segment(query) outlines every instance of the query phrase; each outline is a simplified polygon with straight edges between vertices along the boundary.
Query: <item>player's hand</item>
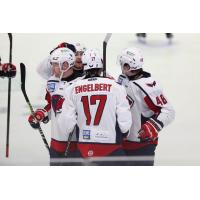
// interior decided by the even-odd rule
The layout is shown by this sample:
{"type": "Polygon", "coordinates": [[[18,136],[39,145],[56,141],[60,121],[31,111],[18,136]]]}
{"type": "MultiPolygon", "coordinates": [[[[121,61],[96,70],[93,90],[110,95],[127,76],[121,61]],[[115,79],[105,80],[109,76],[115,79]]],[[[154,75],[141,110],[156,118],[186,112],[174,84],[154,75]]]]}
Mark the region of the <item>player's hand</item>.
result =
{"type": "Polygon", "coordinates": [[[3,63],[1,67],[3,72],[4,72],[4,76],[10,78],[14,78],[16,75],[16,66],[12,64],[8,63],[3,63]]]}
{"type": "Polygon", "coordinates": [[[139,132],[137,133],[139,134],[138,138],[139,138],[141,142],[148,142],[152,141],[153,142],[157,140],[158,136],[158,131],[155,126],[150,122],[152,121],[148,121],[144,124],[143,124],[139,132]]]}
{"type": "Polygon", "coordinates": [[[37,129],[39,128],[39,123],[31,114],[28,119],[28,121],[32,128],[37,129]]]}
{"type": "Polygon", "coordinates": [[[44,109],[38,109],[34,112],[34,116],[32,115],[29,116],[28,120],[31,126],[36,129],[39,128],[39,122],[48,123],[49,119],[48,116],[48,112],[44,109]]]}
{"type": "Polygon", "coordinates": [[[118,83],[121,85],[125,86],[126,88],[129,82],[129,80],[127,76],[123,74],[122,74],[120,75],[119,76],[117,82],[118,83]]]}

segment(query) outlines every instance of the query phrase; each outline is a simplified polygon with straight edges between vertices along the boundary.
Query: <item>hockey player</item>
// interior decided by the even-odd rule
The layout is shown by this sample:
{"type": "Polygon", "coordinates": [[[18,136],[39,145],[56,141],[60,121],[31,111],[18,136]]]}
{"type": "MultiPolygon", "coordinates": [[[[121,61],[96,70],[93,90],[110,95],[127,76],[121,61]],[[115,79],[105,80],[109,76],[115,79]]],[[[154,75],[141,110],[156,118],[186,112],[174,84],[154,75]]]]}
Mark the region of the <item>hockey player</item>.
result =
{"type": "Polygon", "coordinates": [[[158,143],[158,137],[159,133],[162,129],[173,121],[175,116],[175,112],[172,106],[169,101],[166,97],[158,81],[153,78],[150,73],[143,71],[143,57],[139,49],[133,48],[124,49],[118,59],[122,69],[122,75],[119,76],[118,82],[125,86],[128,96],[129,102],[131,107],[132,119],[132,124],[130,134],[125,141],[123,145],[127,155],[132,156],[150,156],[149,161],[137,162],[129,163],[132,165],[154,165],[154,160],[155,150],[158,143]]]}
{"type": "Polygon", "coordinates": [[[75,53],[75,57],[76,57],[74,69],[78,71],[77,72],[81,70],[82,71],[83,71],[83,67],[82,58],[83,53],[87,50],[86,49],[85,45],[78,43],[76,43],[75,46],[76,51],[75,53]]]}
{"type": "MultiPolygon", "coordinates": [[[[53,74],[47,82],[47,91],[45,99],[47,100],[48,104],[44,108],[36,110],[34,116],[30,115],[28,120],[30,124],[33,128],[37,128],[37,122],[41,122],[46,123],[51,119],[51,135],[50,156],[51,158],[60,157],[64,157],[64,153],[67,145],[68,136],[64,133],[62,133],[57,124],[57,115],[61,112],[64,99],[63,96],[63,90],[64,86],[70,85],[76,79],[76,75],[74,73],[73,69],[75,61],[75,55],[70,49],[63,47],[57,49],[51,54],[50,58],[50,62],[53,74]]],[[[75,141],[71,143],[70,147],[70,151],[74,151],[76,147],[76,140],[73,138],[75,141]]],[[[59,163],[51,163],[51,165],[56,165],[59,163]]]]}
{"type": "Polygon", "coordinates": [[[65,47],[68,48],[74,52],[75,54],[76,59],[75,60],[75,64],[73,68],[77,71],[76,74],[77,72],[78,74],[78,70],[80,74],[81,73],[80,71],[83,71],[82,58],[83,53],[86,51],[86,48],[84,44],[78,43],[72,44],[65,42],[63,42],[59,44],[55,49],[50,52],[50,54],[55,50],[59,48],[65,47]]]}
{"type": "MultiPolygon", "coordinates": [[[[63,108],[62,112],[58,118],[59,125],[62,130],[68,134],[73,130],[76,123],[79,129],[77,148],[78,146],[78,156],[83,158],[115,156],[120,156],[124,155],[124,151],[122,149],[122,139],[128,135],[131,124],[131,117],[130,108],[126,97],[126,93],[125,89],[114,81],[108,78],[100,77],[103,66],[101,57],[98,51],[94,49],[88,49],[83,55],[83,62],[86,75],[84,79],[78,81],[66,88],[64,95],[65,100],[63,104],[63,108]]],[[[100,162],[99,165],[109,165],[109,163],[104,162],[100,162]]],[[[110,165],[118,165],[114,162],[111,162],[110,165]]]]}
{"type": "Polygon", "coordinates": [[[40,75],[42,77],[47,80],[52,76],[52,70],[50,62],[50,58],[52,53],[59,48],[61,48],[65,47],[69,49],[74,52],[75,56],[75,64],[73,67],[74,71],[74,75],[77,77],[79,77],[83,75],[83,73],[82,58],[81,60],[82,55],[86,49],[86,48],[83,44],[77,43],[74,45],[66,42],[62,42],[55,48],[51,51],[49,56],[42,61],[39,65],[37,69],[37,71],[40,75]]]}
{"type": "Polygon", "coordinates": [[[1,64],[1,57],[0,59],[0,77],[3,78],[5,77],[10,78],[14,78],[16,75],[16,66],[12,64],[8,63],[1,64]]]}

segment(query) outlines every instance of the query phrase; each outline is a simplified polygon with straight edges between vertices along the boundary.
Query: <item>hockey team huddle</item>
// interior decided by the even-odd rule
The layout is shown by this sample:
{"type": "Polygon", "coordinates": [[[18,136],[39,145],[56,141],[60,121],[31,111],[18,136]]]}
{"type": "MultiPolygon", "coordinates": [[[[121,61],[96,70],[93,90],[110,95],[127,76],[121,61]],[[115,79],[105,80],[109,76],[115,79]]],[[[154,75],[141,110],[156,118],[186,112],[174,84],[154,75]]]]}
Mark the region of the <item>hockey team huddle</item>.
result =
{"type": "Polygon", "coordinates": [[[85,45],[77,44],[62,43],[51,51],[49,56],[40,63],[37,70],[40,75],[47,80],[46,94],[45,99],[48,102],[44,108],[38,108],[28,119],[31,126],[37,130],[39,121],[45,123],[51,122],[50,165],[76,165],[76,163],[61,162],[54,162],[58,158],[65,158],[64,160],[75,158],[87,159],[90,158],[120,158],[107,161],[102,160],[94,164],[98,165],[154,165],[154,159],[159,133],[162,129],[174,120],[175,112],[172,106],[163,91],[158,81],[153,78],[150,73],[143,70],[143,56],[139,49],[132,47],[127,48],[122,51],[117,58],[121,67],[122,72],[116,81],[111,74],[102,75],[103,69],[103,61],[100,52],[96,49],[86,49],[85,45]],[[137,157],[149,158],[136,160],[137,157]],[[122,158],[131,158],[124,160],[122,158]]]}

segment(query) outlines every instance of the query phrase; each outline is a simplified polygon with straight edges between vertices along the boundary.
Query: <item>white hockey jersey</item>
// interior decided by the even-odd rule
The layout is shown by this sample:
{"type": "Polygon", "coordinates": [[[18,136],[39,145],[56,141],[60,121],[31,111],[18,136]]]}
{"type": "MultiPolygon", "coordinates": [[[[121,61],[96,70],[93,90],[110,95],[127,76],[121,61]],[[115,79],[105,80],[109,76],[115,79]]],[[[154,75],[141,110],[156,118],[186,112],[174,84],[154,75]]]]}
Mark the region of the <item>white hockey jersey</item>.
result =
{"type": "Polygon", "coordinates": [[[63,130],[61,131],[68,134],[72,131],[74,126],[77,124],[79,128],[79,137],[78,141],[81,143],[110,144],[115,144],[122,141],[123,133],[127,134],[130,128],[132,122],[131,119],[130,107],[126,98],[126,92],[124,88],[113,80],[108,78],[96,77],[95,78],[91,78],[80,80],[76,82],[67,88],[64,93],[65,102],[63,104],[63,108],[62,112],[59,117],[58,121],[60,126],[63,130]]]}
{"type": "MultiPolygon", "coordinates": [[[[47,82],[47,90],[50,95],[51,108],[49,111],[49,117],[51,120],[51,138],[57,141],[65,141],[65,143],[68,139],[68,134],[67,136],[66,132],[62,132],[62,129],[59,128],[57,120],[58,116],[61,112],[62,111],[62,107],[64,100],[63,94],[64,90],[64,87],[67,87],[79,79],[80,79],[80,77],[73,80],[69,82],[65,81],[59,81],[59,78],[55,77],[56,76],[51,76],[47,82]]],[[[76,141],[76,138],[74,133],[74,139],[73,137],[72,141],[76,141]]]]}
{"type": "Polygon", "coordinates": [[[142,78],[135,80],[126,80],[124,85],[126,89],[129,101],[130,107],[131,105],[132,123],[130,133],[127,139],[130,141],[138,142],[140,141],[138,137],[138,132],[141,128],[141,125],[150,118],[153,118],[157,125],[160,130],[165,126],[166,126],[173,121],[175,116],[175,112],[172,106],[169,101],[164,94],[159,82],[152,78],[150,74],[146,72],[143,72],[143,74],[142,78]]]}

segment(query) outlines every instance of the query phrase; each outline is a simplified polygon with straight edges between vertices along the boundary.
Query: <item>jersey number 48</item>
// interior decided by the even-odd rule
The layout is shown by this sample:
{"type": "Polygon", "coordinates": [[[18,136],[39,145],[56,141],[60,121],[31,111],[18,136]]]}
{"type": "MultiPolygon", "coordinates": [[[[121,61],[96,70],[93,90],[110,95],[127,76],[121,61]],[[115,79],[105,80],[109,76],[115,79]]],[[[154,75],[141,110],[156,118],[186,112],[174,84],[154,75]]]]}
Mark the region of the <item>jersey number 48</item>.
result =
{"type": "Polygon", "coordinates": [[[157,106],[158,105],[163,105],[167,103],[167,101],[163,95],[161,93],[161,95],[156,97],[157,106]]]}

